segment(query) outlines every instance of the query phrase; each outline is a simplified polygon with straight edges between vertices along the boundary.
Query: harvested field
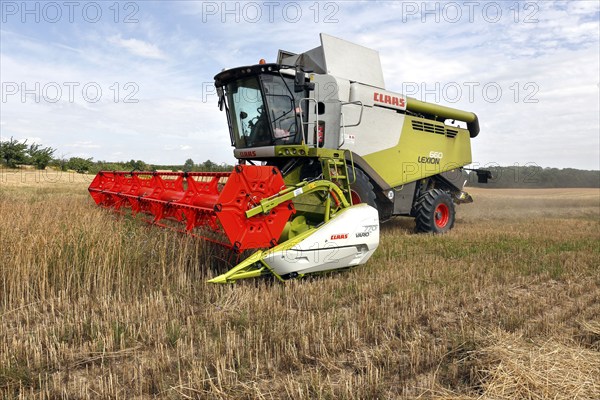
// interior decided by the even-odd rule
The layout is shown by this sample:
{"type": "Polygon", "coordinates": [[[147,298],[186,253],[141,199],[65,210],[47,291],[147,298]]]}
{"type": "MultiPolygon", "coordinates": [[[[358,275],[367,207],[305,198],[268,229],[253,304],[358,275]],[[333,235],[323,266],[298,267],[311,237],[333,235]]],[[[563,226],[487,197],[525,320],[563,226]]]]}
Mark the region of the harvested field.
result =
{"type": "Polygon", "coordinates": [[[366,266],[339,273],[282,283],[270,280],[252,280],[222,287],[204,283],[220,272],[219,251],[199,241],[109,213],[96,207],[85,189],[92,177],[74,174],[0,171],[0,398],[73,399],[307,399],[424,398],[447,399],[600,399],[600,191],[596,189],[471,189],[475,203],[459,206],[455,230],[444,236],[415,235],[411,219],[395,219],[383,225],[380,249],[366,266]]]}

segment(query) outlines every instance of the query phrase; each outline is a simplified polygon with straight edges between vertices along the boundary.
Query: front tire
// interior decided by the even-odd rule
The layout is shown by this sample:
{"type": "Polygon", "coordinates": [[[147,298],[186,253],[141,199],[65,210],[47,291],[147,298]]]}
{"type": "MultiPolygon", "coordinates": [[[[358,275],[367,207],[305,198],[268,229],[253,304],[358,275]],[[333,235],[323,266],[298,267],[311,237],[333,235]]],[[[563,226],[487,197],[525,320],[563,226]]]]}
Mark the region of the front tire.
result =
{"type": "Polygon", "coordinates": [[[439,189],[432,189],[420,196],[415,206],[415,219],[417,232],[430,233],[436,233],[436,234],[448,232],[453,227],[455,220],[455,208],[451,196],[447,193],[439,189]]]}
{"type": "Polygon", "coordinates": [[[351,184],[350,183],[351,196],[353,205],[361,203],[365,203],[377,209],[376,200],[376,196],[373,185],[366,174],[362,170],[348,166],[348,173],[351,184]],[[356,174],[356,178],[354,178],[353,170],[356,174]]]}

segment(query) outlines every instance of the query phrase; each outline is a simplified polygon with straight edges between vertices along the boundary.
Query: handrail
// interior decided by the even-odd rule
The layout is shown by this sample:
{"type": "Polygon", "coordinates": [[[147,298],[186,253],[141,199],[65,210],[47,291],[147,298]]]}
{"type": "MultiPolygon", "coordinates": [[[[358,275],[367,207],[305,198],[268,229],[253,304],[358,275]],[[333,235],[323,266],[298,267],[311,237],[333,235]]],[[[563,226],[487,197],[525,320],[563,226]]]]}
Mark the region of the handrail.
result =
{"type": "MultiPolygon", "coordinates": [[[[314,122],[310,122],[310,117],[306,123],[307,125],[307,130],[305,138],[307,139],[307,145],[314,145],[314,147],[318,147],[318,143],[308,143],[308,138],[313,136],[309,135],[308,128],[311,124],[317,125],[318,117],[317,118],[317,113],[315,113],[315,120],[314,122]]],[[[305,101],[309,104],[312,100],[317,105],[318,105],[317,101],[315,99],[311,98],[304,98],[299,101],[301,109],[302,107],[302,102],[305,101]]],[[[304,129],[303,113],[301,111],[300,116],[300,121],[302,129],[304,129]]],[[[308,116],[310,116],[310,110],[308,104],[307,105],[308,116]]]]}
{"type": "Polygon", "coordinates": [[[345,105],[360,105],[361,108],[358,122],[356,124],[348,125],[344,125],[344,115],[343,111],[340,111],[341,115],[340,116],[340,126],[342,134],[342,142],[337,145],[341,148],[345,144],[346,136],[346,130],[345,132],[346,127],[355,127],[361,125],[364,109],[364,104],[360,101],[355,101],[351,102],[342,102],[340,109],[345,105]]]}
{"type": "MultiPolygon", "coordinates": [[[[362,119],[364,108],[364,104],[361,102],[363,101],[355,101],[351,102],[345,102],[341,103],[342,108],[345,105],[360,105],[361,109],[358,122],[356,124],[350,125],[345,125],[343,126],[344,128],[349,127],[355,127],[360,125],[362,121],[362,119]]],[[[342,114],[343,116],[343,111],[342,114]]]]}

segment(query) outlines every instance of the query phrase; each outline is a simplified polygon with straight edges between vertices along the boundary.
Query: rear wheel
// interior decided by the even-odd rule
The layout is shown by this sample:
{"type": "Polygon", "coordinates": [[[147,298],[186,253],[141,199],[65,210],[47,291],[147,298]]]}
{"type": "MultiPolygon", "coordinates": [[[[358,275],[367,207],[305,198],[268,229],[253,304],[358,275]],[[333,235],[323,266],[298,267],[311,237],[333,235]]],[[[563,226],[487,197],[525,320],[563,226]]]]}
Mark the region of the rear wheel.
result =
{"type": "Polygon", "coordinates": [[[373,186],[368,177],[362,170],[348,166],[348,173],[351,184],[350,186],[352,202],[354,204],[365,203],[377,209],[376,201],[376,197],[373,186]],[[354,172],[356,173],[356,177],[354,177],[354,172]]]}
{"type": "Polygon", "coordinates": [[[455,208],[451,196],[447,193],[439,189],[432,189],[420,196],[415,206],[415,213],[416,229],[418,232],[431,233],[444,233],[448,231],[453,227],[455,220],[455,208]]]}

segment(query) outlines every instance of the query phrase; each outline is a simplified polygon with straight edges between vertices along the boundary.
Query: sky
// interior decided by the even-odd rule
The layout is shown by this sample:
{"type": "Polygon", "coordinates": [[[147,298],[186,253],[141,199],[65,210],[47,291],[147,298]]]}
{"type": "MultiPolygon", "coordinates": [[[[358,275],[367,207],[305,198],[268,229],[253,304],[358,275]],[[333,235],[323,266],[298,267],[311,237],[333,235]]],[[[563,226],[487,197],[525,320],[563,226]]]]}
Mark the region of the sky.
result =
{"type": "Polygon", "coordinates": [[[219,111],[212,77],[225,68],[256,64],[262,58],[275,63],[279,48],[297,53],[319,46],[320,31],[379,51],[387,90],[477,113],[482,131],[472,142],[474,166],[509,165],[533,165],[563,168],[600,169],[600,1],[458,1],[454,2],[296,1],[180,1],[62,1],[50,2],[1,0],[0,43],[0,139],[13,138],[56,148],[55,157],[81,157],[112,161],[142,160],[154,164],[183,164],[188,157],[199,163],[208,159],[217,163],[234,163],[225,114],[219,111]]]}

